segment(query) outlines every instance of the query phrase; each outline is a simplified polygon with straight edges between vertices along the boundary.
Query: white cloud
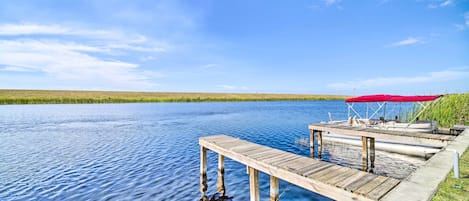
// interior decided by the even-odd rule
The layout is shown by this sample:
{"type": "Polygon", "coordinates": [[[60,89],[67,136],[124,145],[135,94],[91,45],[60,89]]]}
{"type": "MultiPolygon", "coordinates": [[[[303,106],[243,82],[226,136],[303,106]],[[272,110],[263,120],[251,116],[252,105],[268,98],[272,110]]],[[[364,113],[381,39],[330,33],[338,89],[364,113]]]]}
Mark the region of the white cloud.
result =
{"type": "Polygon", "coordinates": [[[315,10],[320,10],[326,7],[335,7],[340,10],[341,10],[345,9],[339,4],[341,4],[341,0],[316,0],[312,2],[311,8],[315,10]]]}
{"type": "Polygon", "coordinates": [[[394,47],[405,46],[417,44],[422,43],[424,42],[419,38],[411,37],[408,38],[397,42],[395,42],[387,46],[390,47],[394,47]]]}
{"type": "Polygon", "coordinates": [[[465,70],[465,68],[457,69],[440,71],[427,73],[427,74],[410,77],[383,77],[367,79],[333,83],[327,86],[332,89],[341,90],[366,89],[384,87],[393,86],[400,86],[405,85],[426,83],[435,82],[443,82],[447,81],[465,79],[469,78],[469,71],[465,70]]]}
{"type": "Polygon", "coordinates": [[[328,6],[339,3],[341,0],[323,0],[323,2],[326,3],[324,4],[328,6]]]}
{"type": "Polygon", "coordinates": [[[35,71],[29,68],[22,67],[16,66],[4,66],[6,67],[0,68],[0,71],[4,71],[17,72],[30,72],[35,71]]]}
{"type": "MultiPolygon", "coordinates": [[[[0,24],[0,36],[9,36],[0,41],[0,66],[4,66],[0,71],[7,72],[41,72],[63,81],[76,81],[84,83],[98,83],[102,86],[113,88],[151,89],[157,86],[151,79],[163,77],[163,75],[157,72],[140,70],[138,63],[123,61],[113,57],[117,54],[121,56],[133,52],[159,53],[168,50],[165,46],[156,44],[165,44],[155,42],[139,34],[131,34],[120,32],[101,30],[78,29],[55,25],[19,24],[0,24]]],[[[147,58],[154,58],[150,54],[147,58]]]]}
{"type": "Polygon", "coordinates": [[[206,64],[201,66],[201,68],[206,69],[212,69],[218,67],[218,64],[210,63],[212,64],[206,64]]]}
{"type": "Polygon", "coordinates": [[[465,25],[469,27],[469,12],[467,12],[464,14],[465,24],[465,25]]]}
{"type": "Polygon", "coordinates": [[[426,6],[431,9],[440,8],[446,7],[451,5],[454,4],[453,0],[433,0],[426,6]]]}
{"type": "Polygon", "coordinates": [[[0,24],[0,36],[10,36],[33,37],[39,37],[43,35],[49,35],[58,37],[63,36],[71,36],[83,40],[97,40],[105,44],[98,44],[101,48],[110,49],[122,49],[134,51],[151,52],[166,52],[170,47],[169,45],[162,42],[149,41],[148,38],[139,34],[131,34],[113,30],[96,30],[55,25],[29,24],[0,24]]]}
{"type": "Polygon", "coordinates": [[[222,88],[226,90],[248,90],[249,88],[244,86],[240,86],[228,85],[219,85],[216,87],[222,88]]]}

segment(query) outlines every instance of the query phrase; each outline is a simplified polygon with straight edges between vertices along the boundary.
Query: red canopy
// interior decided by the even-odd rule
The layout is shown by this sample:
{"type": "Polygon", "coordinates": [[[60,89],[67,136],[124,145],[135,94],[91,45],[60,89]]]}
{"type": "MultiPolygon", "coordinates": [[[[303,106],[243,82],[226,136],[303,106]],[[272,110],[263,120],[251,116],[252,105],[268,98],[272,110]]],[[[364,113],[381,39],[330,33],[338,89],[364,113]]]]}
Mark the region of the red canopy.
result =
{"type": "Polygon", "coordinates": [[[428,101],[432,101],[442,96],[443,95],[425,96],[403,96],[395,95],[380,94],[376,95],[370,95],[362,96],[351,98],[346,99],[346,102],[415,102],[428,101]]]}

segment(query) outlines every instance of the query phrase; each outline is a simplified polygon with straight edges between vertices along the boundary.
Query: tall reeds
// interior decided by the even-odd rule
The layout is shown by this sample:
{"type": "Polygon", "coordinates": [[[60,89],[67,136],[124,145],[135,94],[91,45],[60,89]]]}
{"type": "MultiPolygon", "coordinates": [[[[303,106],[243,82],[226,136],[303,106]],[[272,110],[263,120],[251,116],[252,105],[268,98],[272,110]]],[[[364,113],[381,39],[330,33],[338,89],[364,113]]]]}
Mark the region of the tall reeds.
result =
{"type": "Polygon", "coordinates": [[[222,101],[266,101],[289,100],[342,100],[348,97],[345,96],[329,95],[284,94],[261,94],[257,93],[253,94],[243,93],[182,93],[160,92],[127,92],[105,91],[78,91],[56,90],[0,90],[0,104],[67,104],[90,103],[119,103],[142,102],[199,102],[222,101]]]}
{"type": "MultiPolygon", "coordinates": [[[[441,100],[433,102],[430,106],[425,109],[420,116],[419,119],[426,120],[434,120],[438,121],[439,125],[447,128],[451,127],[455,125],[469,125],[469,93],[465,93],[461,94],[449,94],[442,97],[441,100]]],[[[421,107],[414,111],[414,115],[421,111],[423,109],[421,107]]]]}

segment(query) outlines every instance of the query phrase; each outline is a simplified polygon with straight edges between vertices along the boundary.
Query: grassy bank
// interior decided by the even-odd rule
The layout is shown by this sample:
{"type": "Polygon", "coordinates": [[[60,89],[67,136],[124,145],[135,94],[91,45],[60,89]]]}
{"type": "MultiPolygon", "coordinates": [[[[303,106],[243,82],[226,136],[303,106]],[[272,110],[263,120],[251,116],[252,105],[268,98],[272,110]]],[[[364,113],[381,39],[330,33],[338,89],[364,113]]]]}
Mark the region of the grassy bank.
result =
{"type": "Polygon", "coordinates": [[[0,104],[54,104],[77,103],[119,103],[142,102],[198,102],[221,101],[266,101],[289,100],[343,100],[347,96],[327,95],[316,95],[294,94],[263,94],[257,93],[253,94],[229,93],[185,93],[163,92],[127,92],[105,91],[79,91],[57,90],[0,90],[0,104]]]}
{"type": "MultiPolygon", "coordinates": [[[[441,126],[446,127],[451,127],[456,124],[465,125],[469,125],[469,92],[464,94],[457,94],[447,95],[433,105],[433,109],[428,110],[424,112],[421,119],[431,119],[438,120],[441,126]]],[[[448,175],[444,182],[440,183],[438,191],[432,200],[435,201],[460,200],[469,201],[469,150],[466,150],[461,157],[460,164],[460,179],[455,179],[453,171],[448,175]]]]}
{"type": "Polygon", "coordinates": [[[460,178],[458,179],[454,178],[454,172],[452,171],[447,177],[444,182],[439,184],[439,189],[435,196],[433,197],[432,201],[443,201],[454,200],[469,201],[469,150],[466,150],[464,154],[461,156],[460,163],[460,178]]]}

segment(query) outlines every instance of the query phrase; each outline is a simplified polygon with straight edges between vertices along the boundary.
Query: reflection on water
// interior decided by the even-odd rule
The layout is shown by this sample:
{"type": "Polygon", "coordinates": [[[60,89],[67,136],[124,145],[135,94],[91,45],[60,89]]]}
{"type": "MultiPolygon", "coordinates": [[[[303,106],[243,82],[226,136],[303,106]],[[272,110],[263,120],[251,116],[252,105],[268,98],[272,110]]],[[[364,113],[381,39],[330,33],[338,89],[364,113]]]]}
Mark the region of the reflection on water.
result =
{"type": "MultiPolygon", "coordinates": [[[[309,148],[293,143],[296,139],[309,136],[306,124],[327,120],[327,112],[333,113],[336,119],[345,119],[346,106],[342,101],[295,101],[289,102],[193,103],[121,104],[70,105],[20,105],[0,106],[0,200],[196,200],[199,196],[199,156],[198,137],[222,133],[272,147],[307,156],[309,155],[309,148]]],[[[225,177],[227,194],[235,196],[234,200],[249,200],[249,183],[245,166],[226,158],[225,165],[225,177]]],[[[375,173],[402,178],[423,162],[377,151],[375,173]]],[[[324,144],[324,160],[361,169],[361,153],[359,148],[334,144],[324,144]]],[[[280,199],[285,200],[328,200],[328,199],[281,181],[280,186],[280,199]]],[[[217,156],[212,152],[208,153],[208,193],[215,192],[217,156]]],[[[267,174],[260,174],[261,197],[268,198],[269,178],[267,174]]]]}

